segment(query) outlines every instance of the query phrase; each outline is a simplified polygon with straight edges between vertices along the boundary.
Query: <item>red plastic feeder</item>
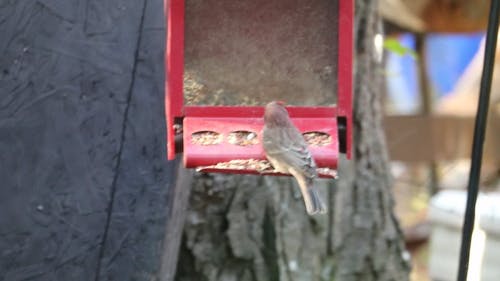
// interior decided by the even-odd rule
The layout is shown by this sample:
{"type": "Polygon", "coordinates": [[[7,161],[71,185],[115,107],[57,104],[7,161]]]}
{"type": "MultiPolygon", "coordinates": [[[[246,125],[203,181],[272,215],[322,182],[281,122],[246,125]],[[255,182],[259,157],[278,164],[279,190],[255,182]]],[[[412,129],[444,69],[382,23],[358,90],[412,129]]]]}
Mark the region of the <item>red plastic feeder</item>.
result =
{"type": "MultiPolygon", "coordinates": [[[[185,5],[184,0],[165,0],[165,12],[167,20],[167,50],[165,58],[166,68],[166,97],[165,101],[167,125],[168,159],[173,160],[176,154],[176,138],[179,142],[182,133],[184,166],[188,168],[194,168],[206,172],[275,174],[266,161],[261,141],[262,133],[264,108],[260,106],[188,106],[184,104],[183,80],[184,70],[184,27],[185,5]]],[[[353,0],[339,0],[337,18],[337,55],[337,106],[326,107],[322,106],[306,107],[291,106],[287,108],[294,123],[302,133],[324,137],[325,142],[310,144],[309,148],[319,168],[320,177],[335,177],[331,170],[336,170],[339,152],[347,154],[347,158],[351,159],[352,127],[352,68],[353,46],[353,0]]]]}

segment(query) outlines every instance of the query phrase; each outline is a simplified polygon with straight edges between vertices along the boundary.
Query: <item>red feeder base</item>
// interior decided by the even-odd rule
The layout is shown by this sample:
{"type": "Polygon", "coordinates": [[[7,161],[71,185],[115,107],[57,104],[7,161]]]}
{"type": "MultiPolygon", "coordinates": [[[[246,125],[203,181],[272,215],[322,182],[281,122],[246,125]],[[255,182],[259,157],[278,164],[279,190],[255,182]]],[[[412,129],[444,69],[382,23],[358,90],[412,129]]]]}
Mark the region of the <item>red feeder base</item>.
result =
{"type": "MultiPolygon", "coordinates": [[[[276,174],[266,160],[262,145],[262,134],[264,107],[203,107],[186,107],[183,123],[184,165],[188,168],[196,168],[200,171],[209,172],[264,174],[276,174]]],[[[318,166],[319,176],[335,178],[338,158],[338,137],[336,111],[336,107],[288,107],[291,119],[300,131],[305,134],[310,134],[314,136],[309,148],[318,166]]]]}

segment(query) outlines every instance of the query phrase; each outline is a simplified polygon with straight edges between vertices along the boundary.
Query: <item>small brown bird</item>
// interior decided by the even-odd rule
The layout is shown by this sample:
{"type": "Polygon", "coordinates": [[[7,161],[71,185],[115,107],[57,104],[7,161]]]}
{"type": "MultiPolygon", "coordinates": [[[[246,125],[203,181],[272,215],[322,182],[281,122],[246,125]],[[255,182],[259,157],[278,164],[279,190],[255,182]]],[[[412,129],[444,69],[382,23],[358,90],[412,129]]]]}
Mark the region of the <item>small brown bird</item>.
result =
{"type": "Polygon", "coordinates": [[[264,116],[263,146],[266,156],[276,171],[294,176],[298,183],[302,194],[307,212],[309,214],[326,213],[326,207],[321,200],[317,191],[314,185],[314,178],[317,177],[316,165],[308,149],[307,143],[302,135],[292,122],[287,111],[282,102],[272,102],[266,105],[264,116]]]}

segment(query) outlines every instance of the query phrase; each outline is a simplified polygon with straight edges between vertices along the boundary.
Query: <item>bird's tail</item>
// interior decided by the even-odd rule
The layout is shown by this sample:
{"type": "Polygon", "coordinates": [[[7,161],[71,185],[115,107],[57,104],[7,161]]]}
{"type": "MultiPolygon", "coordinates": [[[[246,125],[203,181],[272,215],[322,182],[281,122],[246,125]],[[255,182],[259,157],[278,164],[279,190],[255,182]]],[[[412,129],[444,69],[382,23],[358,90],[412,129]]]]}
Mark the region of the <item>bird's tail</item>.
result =
{"type": "Polygon", "coordinates": [[[327,212],[327,208],[325,204],[322,201],[318,193],[316,188],[313,186],[309,187],[308,188],[308,189],[312,203],[310,208],[307,209],[309,215],[310,214],[323,214],[327,212]]]}
{"type": "Polygon", "coordinates": [[[307,212],[309,215],[318,214],[323,214],[327,212],[326,205],[322,201],[319,195],[317,190],[314,186],[313,178],[306,178],[303,176],[298,178],[297,178],[301,191],[304,201],[307,212]]]}

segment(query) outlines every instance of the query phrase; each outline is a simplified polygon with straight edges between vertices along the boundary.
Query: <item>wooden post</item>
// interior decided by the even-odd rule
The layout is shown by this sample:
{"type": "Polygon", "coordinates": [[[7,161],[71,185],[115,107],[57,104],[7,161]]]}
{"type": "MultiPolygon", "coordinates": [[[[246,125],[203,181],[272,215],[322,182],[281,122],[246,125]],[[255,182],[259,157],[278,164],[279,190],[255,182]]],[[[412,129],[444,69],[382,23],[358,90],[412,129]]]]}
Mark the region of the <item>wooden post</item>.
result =
{"type": "Polygon", "coordinates": [[[186,212],[193,179],[193,170],[184,168],[181,160],[183,155],[178,155],[176,160],[178,163],[176,181],[170,192],[168,205],[171,206],[167,219],[165,235],[163,242],[164,247],[160,268],[159,281],[174,281],[178,259],[179,247],[180,247],[184,224],[186,217],[186,212]]]}

